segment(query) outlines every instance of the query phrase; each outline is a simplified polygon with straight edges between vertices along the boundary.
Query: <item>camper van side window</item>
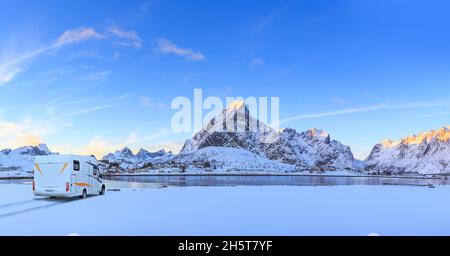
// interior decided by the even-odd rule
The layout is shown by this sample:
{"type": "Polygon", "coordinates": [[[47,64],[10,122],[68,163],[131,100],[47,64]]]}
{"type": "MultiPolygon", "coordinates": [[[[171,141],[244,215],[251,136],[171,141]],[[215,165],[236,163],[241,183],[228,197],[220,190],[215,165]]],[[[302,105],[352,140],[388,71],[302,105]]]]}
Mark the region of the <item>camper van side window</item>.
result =
{"type": "Polygon", "coordinates": [[[73,167],[74,171],[79,171],[80,169],[80,162],[78,161],[73,161],[73,167]]]}

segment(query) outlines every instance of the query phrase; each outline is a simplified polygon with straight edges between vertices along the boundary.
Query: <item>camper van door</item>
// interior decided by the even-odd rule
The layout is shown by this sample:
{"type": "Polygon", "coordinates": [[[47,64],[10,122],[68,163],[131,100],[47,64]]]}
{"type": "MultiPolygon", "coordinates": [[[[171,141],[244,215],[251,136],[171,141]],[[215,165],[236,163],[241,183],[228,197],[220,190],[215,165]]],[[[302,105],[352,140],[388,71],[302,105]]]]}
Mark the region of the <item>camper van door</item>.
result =
{"type": "Polygon", "coordinates": [[[73,194],[78,192],[77,189],[78,186],[76,185],[77,181],[77,176],[74,172],[71,176],[70,185],[71,193],[73,194]]]}

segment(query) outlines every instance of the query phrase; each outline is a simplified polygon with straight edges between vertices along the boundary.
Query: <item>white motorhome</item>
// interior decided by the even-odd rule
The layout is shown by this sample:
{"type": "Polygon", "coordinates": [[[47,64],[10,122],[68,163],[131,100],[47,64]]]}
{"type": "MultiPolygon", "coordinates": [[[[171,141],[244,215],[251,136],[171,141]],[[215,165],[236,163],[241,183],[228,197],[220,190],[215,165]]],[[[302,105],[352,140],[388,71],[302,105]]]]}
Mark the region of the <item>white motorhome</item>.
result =
{"type": "Polygon", "coordinates": [[[98,166],[98,162],[95,157],[91,156],[61,155],[48,155],[46,156],[37,156],[35,159],[34,168],[33,191],[36,196],[63,197],[71,197],[80,196],[81,198],[85,198],[89,195],[104,195],[106,191],[106,187],[101,178],[98,166]]]}

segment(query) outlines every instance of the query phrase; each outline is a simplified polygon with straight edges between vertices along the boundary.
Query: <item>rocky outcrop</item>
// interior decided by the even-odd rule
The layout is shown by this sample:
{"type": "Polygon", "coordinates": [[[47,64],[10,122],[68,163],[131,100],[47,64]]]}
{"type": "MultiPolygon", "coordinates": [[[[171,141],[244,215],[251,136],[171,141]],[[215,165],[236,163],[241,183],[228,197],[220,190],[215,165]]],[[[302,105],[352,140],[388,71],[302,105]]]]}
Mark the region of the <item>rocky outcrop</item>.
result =
{"type": "Polygon", "coordinates": [[[364,171],[371,173],[384,174],[439,174],[450,173],[450,126],[439,129],[421,133],[417,135],[409,136],[398,141],[386,140],[374,146],[365,163],[364,171]]]}

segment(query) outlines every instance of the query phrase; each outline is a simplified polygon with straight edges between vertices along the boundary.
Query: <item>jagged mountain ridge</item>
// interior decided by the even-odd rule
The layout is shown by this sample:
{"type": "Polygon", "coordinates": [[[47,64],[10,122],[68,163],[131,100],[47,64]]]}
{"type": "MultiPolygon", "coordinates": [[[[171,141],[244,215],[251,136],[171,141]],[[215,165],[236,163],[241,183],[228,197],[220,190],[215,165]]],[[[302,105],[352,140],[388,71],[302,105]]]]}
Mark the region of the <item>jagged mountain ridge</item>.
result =
{"type": "MultiPolygon", "coordinates": [[[[105,156],[102,160],[118,165],[122,170],[139,169],[145,167],[149,164],[156,164],[155,168],[163,168],[172,164],[201,166],[201,163],[213,163],[223,170],[279,170],[288,172],[302,170],[353,170],[373,174],[450,174],[450,126],[406,137],[398,141],[386,140],[374,146],[372,151],[364,162],[355,160],[349,147],[331,138],[327,132],[316,129],[311,129],[300,133],[293,129],[287,128],[277,131],[252,117],[244,104],[233,104],[222,111],[221,115],[211,120],[209,124],[186,142],[180,154],[176,156],[163,150],[152,152],[142,149],[134,155],[128,147],[105,156]],[[238,157],[245,154],[246,158],[238,157]]],[[[34,157],[40,155],[58,154],[52,152],[44,143],[37,146],[26,146],[15,149],[4,149],[0,151],[0,175],[9,171],[32,172],[34,157]]]]}
{"type": "Polygon", "coordinates": [[[389,173],[392,174],[435,174],[450,173],[450,125],[440,129],[423,132],[419,134],[406,137],[398,141],[386,140],[374,146],[370,154],[365,161],[364,171],[371,172],[383,174],[389,173]]]}
{"type": "Polygon", "coordinates": [[[173,155],[171,151],[167,152],[163,149],[156,152],[150,152],[144,149],[140,149],[138,153],[134,156],[133,152],[127,147],[124,148],[113,153],[110,153],[104,156],[102,159],[103,162],[107,162],[109,164],[114,164],[121,168],[125,170],[142,168],[147,165],[167,161],[172,158],[173,155]]]}
{"type": "Polygon", "coordinates": [[[0,171],[4,172],[13,171],[23,172],[28,174],[32,173],[33,169],[33,165],[35,156],[41,156],[46,155],[57,154],[59,153],[54,153],[48,148],[46,144],[40,144],[37,146],[25,146],[15,149],[4,149],[0,151],[0,171]]]}
{"type": "Polygon", "coordinates": [[[206,127],[194,135],[192,139],[187,140],[179,156],[185,158],[189,154],[195,157],[195,151],[210,147],[227,147],[246,150],[269,159],[283,163],[293,165],[301,169],[325,169],[327,170],[348,169],[354,170],[354,158],[350,148],[335,140],[331,140],[330,135],[322,130],[313,129],[300,133],[293,129],[287,128],[280,131],[276,131],[262,122],[253,118],[249,113],[247,106],[242,102],[235,102],[221,112],[219,116],[211,120],[206,127]]]}

